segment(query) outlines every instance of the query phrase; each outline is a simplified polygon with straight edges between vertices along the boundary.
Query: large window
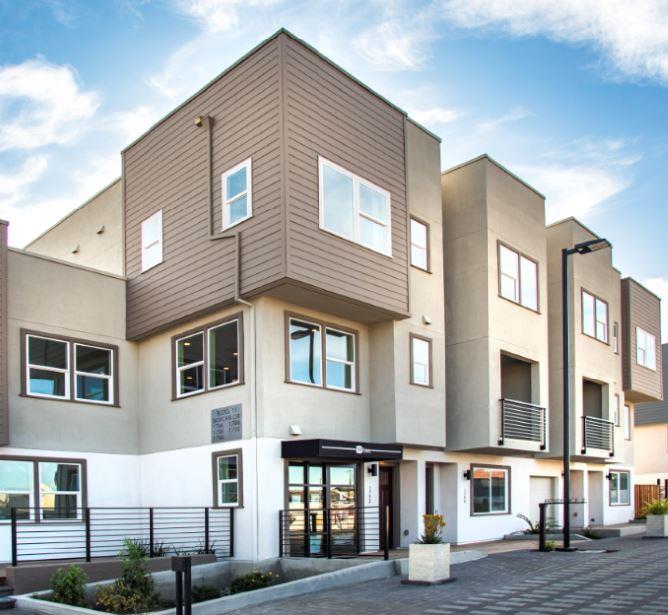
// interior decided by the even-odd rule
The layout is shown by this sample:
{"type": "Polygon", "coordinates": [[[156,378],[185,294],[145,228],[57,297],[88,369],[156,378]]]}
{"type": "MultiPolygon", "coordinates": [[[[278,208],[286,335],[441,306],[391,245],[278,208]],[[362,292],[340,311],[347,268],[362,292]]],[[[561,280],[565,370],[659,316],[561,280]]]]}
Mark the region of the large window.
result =
{"type": "Polygon", "coordinates": [[[502,297],[535,311],[538,311],[538,267],[537,262],[504,245],[499,243],[499,292],[502,297]]]}
{"type": "Polygon", "coordinates": [[[237,507],[242,505],[242,454],[241,450],[217,452],[213,454],[214,476],[215,505],[221,507],[237,507]]]}
{"type": "Polygon", "coordinates": [[[117,359],[117,347],[102,345],[66,338],[56,338],[41,334],[22,331],[25,360],[25,377],[23,383],[23,391],[25,395],[40,397],[110,405],[117,404],[117,381],[115,366],[117,359]],[[71,384],[71,369],[74,373],[73,388],[71,384]]]}
{"type": "Polygon", "coordinates": [[[252,174],[251,159],[248,159],[222,174],[222,198],[223,202],[222,219],[223,230],[229,228],[251,217],[252,215],[252,174]]]}
{"type": "Polygon", "coordinates": [[[594,338],[606,343],[608,342],[608,306],[607,302],[582,289],[582,329],[583,333],[594,338]]]}
{"type": "Polygon", "coordinates": [[[506,467],[487,467],[473,466],[471,470],[472,490],[472,511],[473,515],[492,514],[505,514],[510,512],[509,492],[510,469],[506,467]]]}
{"type": "Polygon", "coordinates": [[[387,255],[391,256],[391,200],[389,192],[320,157],[319,160],[319,181],[320,225],[323,229],[387,255]]]}
{"type": "Polygon", "coordinates": [[[609,473],[609,498],[611,506],[615,506],[630,505],[630,473],[627,471],[623,471],[611,470],[609,473]]]}
{"type": "Polygon", "coordinates": [[[242,368],[242,337],[241,314],[238,314],[222,322],[204,326],[202,329],[173,338],[175,347],[175,386],[174,397],[179,398],[240,383],[242,368]]]}
{"type": "Polygon", "coordinates": [[[144,272],[163,262],[163,228],[162,209],[141,223],[141,251],[142,263],[141,270],[144,272]]]}
{"type": "Polygon", "coordinates": [[[33,501],[34,488],[33,483],[33,463],[29,461],[15,460],[0,460],[0,520],[7,520],[11,518],[11,508],[17,508],[17,516],[21,519],[30,518],[30,508],[34,506],[33,501]]]}
{"type": "Polygon", "coordinates": [[[337,326],[295,316],[290,316],[287,323],[288,335],[288,380],[292,382],[350,392],[357,392],[357,337],[356,332],[343,329],[337,326]]]}
{"type": "Polygon", "coordinates": [[[410,341],[410,383],[416,385],[431,387],[432,385],[432,373],[431,364],[432,356],[430,339],[411,334],[409,339],[410,341]]]}
{"type": "Polygon", "coordinates": [[[412,217],[410,222],[411,240],[411,265],[423,270],[428,271],[430,266],[429,241],[429,229],[428,225],[412,217]]]}
{"type": "Polygon", "coordinates": [[[82,506],[81,499],[81,466],[78,464],[49,461],[39,463],[40,491],[40,507],[43,519],[75,519],[79,517],[79,510],[82,506]]]}
{"type": "Polygon", "coordinates": [[[638,365],[654,370],[656,370],[656,340],[655,336],[649,333],[640,327],[636,327],[636,360],[638,365]]]}

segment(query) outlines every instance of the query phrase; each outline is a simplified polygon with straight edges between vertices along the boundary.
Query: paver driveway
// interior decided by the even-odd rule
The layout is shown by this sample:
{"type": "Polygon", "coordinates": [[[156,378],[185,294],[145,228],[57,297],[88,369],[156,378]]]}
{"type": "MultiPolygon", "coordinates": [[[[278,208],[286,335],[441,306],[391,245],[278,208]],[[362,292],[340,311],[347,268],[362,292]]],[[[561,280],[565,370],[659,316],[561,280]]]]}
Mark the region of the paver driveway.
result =
{"type": "Polygon", "coordinates": [[[668,614],[668,541],[633,538],[607,539],[586,543],[585,549],[620,549],[612,553],[540,553],[532,551],[517,551],[492,555],[484,559],[452,567],[455,583],[432,587],[401,585],[399,578],[370,582],[243,609],[243,615],[297,613],[352,613],[356,615],[379,615],[388,613],[424,613],[439,614],[462,613],[495,615],[518,613],[545,614],[559,613],[608,614],[668,614]]]}

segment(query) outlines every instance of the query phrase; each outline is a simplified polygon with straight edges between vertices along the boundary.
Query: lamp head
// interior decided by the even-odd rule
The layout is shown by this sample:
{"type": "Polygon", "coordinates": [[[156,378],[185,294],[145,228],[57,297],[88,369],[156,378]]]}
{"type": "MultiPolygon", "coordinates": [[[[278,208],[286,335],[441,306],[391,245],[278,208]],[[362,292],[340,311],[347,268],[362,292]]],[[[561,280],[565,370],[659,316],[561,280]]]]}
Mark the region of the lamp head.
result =
{"type": "Polygon", "coordinates": [[[601,238],[591,240],[584,242],[578,243],[573,247],[573,251],[579,254],[586,254],[608,248],[612,247],[611,243],[607,239],[601,238]]]}

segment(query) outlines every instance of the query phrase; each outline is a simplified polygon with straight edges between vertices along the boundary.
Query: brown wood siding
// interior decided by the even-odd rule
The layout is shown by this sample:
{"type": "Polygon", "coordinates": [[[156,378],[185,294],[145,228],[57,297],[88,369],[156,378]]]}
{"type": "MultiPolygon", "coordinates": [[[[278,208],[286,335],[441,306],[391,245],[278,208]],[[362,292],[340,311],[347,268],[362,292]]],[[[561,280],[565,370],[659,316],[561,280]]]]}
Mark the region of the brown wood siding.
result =
{"type": "Polygon", "coordinates": [[[210,241],[209,233],[207,130],[194,124],[195,115],[213,117],[212,144],[214,227],[216,233],[221,232],[221,174],[247,158],[252,158],[252,217],[233,228],[241,235],[241,293],[247,293],[283,277],[283,201],[278,187],[281,183],[280,137],[280,71],[277,39],[272,39],[227,72],[159,124],[124,152],[125,223],[127,291],[127,334],[129,339],[137,339],[233,301],[235,282],[235,242],[230,239],[210,241]],[[163,209],[163,263],[141,274],[141,223],[155,212],[163,209]]]}
{"type": "Polygon", "coordinates": [[[662,373],[662,359],[660,309],[660,299],[630,278],[624,278],[622,282],[622,357],[623,381],[627,400],[635,402],[650,401],[663,398],[662,373]],[[656,344],[656,371],[637,364],[636,359],[636,326],[655,336],[656,344]]]}
{"type": "Polygon", "coordinates": [[[8,226],[6,222],[0,220],[0,446],[10,445],[8,391],[8,319],[8,295],[8,257],[7,252],[8,226]]]}
{"type": "Polygon", "coordinates": [[[287,184],[287,277],[399,315],[408,314],[407,210],[404,133],[404,115],[364,88],[312,51],[290,38],[285,38],[285,101],[287,184]],[[385,256],[319,229],[318,155],[325,158],[389,191],[391,195],[392,217],[392,258],[385,256]]]}

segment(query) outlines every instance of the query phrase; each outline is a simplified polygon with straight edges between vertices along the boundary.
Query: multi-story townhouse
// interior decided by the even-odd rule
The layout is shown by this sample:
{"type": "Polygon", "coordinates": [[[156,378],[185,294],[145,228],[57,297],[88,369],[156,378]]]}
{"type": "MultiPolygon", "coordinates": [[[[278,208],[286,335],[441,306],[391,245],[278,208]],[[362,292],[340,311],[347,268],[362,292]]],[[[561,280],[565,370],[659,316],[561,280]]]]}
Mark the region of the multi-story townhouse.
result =
{"type": "MultiPolygon", "coordinates": [[[[389,546],[404,546],[417,539],[423,512],[443,512],[446,538],[455,542],[495,539],[524,526],[517,513],[536,519],[538,503],[561,492],[558,374],[559,273],[554,266],[561,247],[591,234],[574,220],[546,229],[543,196],[485,155],[440,175],[440,140],[308,46],[281,29],[123,150],[123,176],[22,251],[2,247],[0,343],[7,347],[0,364],[7,386],[0,387],[0,501],[5,519],[11,506],[33,506],[33,520],[43,521],[84,506],[209,506],[234,509],[235,556],[252,560],[275,556],[283,548],[322,555],[336,522],[342,544],[359,530],[388,522],[389,546]],[[284,541],[302,531],[305,539],[284,541]]],[[[608,252],[580,258],[572,283],[583,279],[589,296],[607,301],[616,324],[617,351],[650,346],[650,334],[659,337],[658,304],[634,281],[621,286],[608,252]]],[[[600,398],[631,403],[657,394],[637,366],[640,349],[624,364],[609,342],[588,351],[590,339],[573,295],[574,376],[602,386],[600,398]]],[[[573,445],[574,466],[588,497],[589,473],[611,478],[594,515],[581,510],[580,521],[612,522],[631,518],[629,459],[617,433],[614,453],[573,445]]],[[[594,413],[583,410],[576,382],[573,416],[594,413]]],[[[574,421],[573,443],[582,444],[582,422],[574,421]]],[[[355,540],[353,547],[376,549],[380,543],[355,540]]],[[[601,401],[600,421],[609,417],[609,401],[601,401]]],[[[10,531],[5,526],[0,546],[6,554],[10,531]]]]}

